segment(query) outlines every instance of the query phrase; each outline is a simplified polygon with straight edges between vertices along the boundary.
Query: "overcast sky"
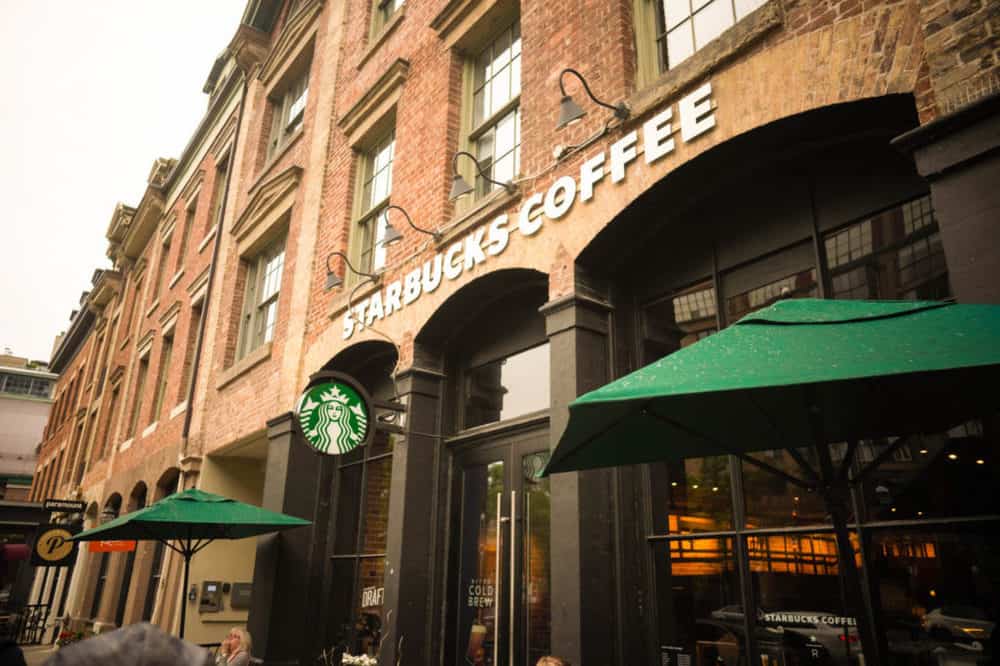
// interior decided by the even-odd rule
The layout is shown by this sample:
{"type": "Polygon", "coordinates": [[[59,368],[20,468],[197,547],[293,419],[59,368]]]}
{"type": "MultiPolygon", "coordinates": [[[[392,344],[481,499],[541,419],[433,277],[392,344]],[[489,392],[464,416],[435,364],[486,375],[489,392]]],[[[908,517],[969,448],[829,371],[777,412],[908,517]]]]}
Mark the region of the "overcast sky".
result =
{"type": "Polygon", "coordinates": [[[201,90],[213,62],[234,33],[247,0],[0,0],[4,20],[0,22],[0,223],[0,354],[6,346],[18,355],[48,361],[54,336],[68,327],[70,316],[96,268],[109,266],[104,235],[117,201],[136,206],[145,188],[145,179],[155,157],[177,157],[206,109],[207,97],[201,90]]]}

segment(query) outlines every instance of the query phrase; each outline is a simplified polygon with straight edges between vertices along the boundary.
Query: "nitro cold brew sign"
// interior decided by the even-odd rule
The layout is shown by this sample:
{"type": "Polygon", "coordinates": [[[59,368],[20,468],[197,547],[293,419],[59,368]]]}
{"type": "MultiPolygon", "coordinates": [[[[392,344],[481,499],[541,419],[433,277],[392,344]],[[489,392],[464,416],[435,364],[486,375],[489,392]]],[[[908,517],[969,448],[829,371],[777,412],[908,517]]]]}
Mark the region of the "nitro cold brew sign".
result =
{"type": "MultiPolygon", "coordinates": [[[[520,207],[516,221],[504,213],[453,244],[417,268],[356,304],[343,315],[343,339],[348,339],[355,333],[415,302],[422,294],[433,292],[441,283],[442,279],[455,280],[465,272],[501,253],[507,248],[513,231],[530,238],[539,232],[547,220],[556,221],[565,216],[577,200],[587,202],[594,197],[596,187],[606,178],[616,185],[625,179],[629,165],[639,159],[641,144],[643,160],[649,166],[675,150],[674,108],[670,106],[653,116],[643,124],[641,130],[632,130],[610,146],[608,153],[601,152],[588,159],[581,165],[578,177],[566,175],[556,179],[545,193],[536,192],[527,197],[520,207]]],[[[706,83],[677,103],[681,140],[686,144],[716,126],[711,94],[711,83],[706,83]]]]}

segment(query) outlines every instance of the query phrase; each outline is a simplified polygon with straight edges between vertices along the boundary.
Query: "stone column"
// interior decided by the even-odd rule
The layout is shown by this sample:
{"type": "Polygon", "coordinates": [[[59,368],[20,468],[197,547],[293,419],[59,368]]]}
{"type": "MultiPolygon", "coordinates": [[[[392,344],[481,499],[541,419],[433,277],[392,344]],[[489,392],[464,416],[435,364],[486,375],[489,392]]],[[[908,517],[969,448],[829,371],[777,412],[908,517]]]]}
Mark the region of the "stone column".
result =
{"type": "Polygon", "coordinates": [[[268,449],[262,508],[313,521],[313,525],[259,537],[253,577],[253,594],[247,626],[254,643],[253,653],[268,665],[307,663],[319,631],[315,610],[321,584],[329,508],[328,497],[318,498],[316,493],[322,486],[328,487],[333,465],[328,456],[320,456],[302,441],[293,427],[294,414],[286,413],[267,422],[268,449]]]}
{"type": "Polygon", "coordinates": [[[389,623],[379,661],[387,663],[434,663],[435,624],[441,613],[430,601],[436,590],[431,582],[440,579],[440,572],[435,570],[435,540],[440,531],[437,508],[440,504],[436,490],[441,486],[438,471],[440,457],[439,418],[443,376],[436,371],[412,368],[399,372],[397,379],[400,400],[407,405],[404,426],[407,435],[394,448],[387,542],[387,562],[384,581],[384,622],[389,623]],[[401,655],[397,654],[401,638],[402,642],[401,655]]]}
{"type": "Polygon", "coordinates": [[[919,173],[930,182],[932,200],[939,225],[953,293],[961,303],[1000,303],[1000,161],[1000,93],[995,93],[948,115],[940,118],[896,138],[892,143],[899,149],[913,156],[919,173]]]}
{"type": "MultiPolygon", "coordinates": [[[[551,477],[551,558],[553,562],[551,584],[552,605],[551,652],[575,664],[615,664],[616,606],[613,525],[613,471],[595,470],[586,472],[557,474],[551,477]]],[[[557,444],[568,422],[568,405],[581,394],[604,385],[610,378],[610,341],[609,336],[611,307],[607,302],[577,293],[551,301],[541,308],[550,342],[551,384],[550,428],[552,449],[557,444]]]]}

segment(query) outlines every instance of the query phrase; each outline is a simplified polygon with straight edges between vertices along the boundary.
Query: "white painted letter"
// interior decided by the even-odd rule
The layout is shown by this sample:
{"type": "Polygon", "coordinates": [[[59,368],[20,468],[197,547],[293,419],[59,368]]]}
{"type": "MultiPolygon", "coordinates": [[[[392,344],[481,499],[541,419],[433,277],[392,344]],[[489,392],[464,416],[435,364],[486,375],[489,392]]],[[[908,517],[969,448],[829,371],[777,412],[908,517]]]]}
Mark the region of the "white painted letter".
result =
{"type": "Polygon", "coordinates": [[[423,265],[423,292],[428,293],[432,292],[437,288],[441,281],[442,267],[442,257],[440,253],[436,253],[432,260],[426,261],[423,265]]]}
{"type": "Polygon", "coordinates": [[[612,182],[617,183],[622,181],[625,176],[625,170],[627,163],[633,160],[637,157],[636,147],[637,139],[637,132],[633,130],[611,146],[610,151],[611,173],[612,182]]]}
{"type": "Polygon", "coordinates": [[[354,322],[349,309],[345,311],[343,319],[343,339],[346,340],[352,336],[354,331],[354,322]]]}
{"type": "Polygon", "coordinates": [[[521,234],[525,236],[530,236],[534,234],[541,228],[543,221],[541,216],[537,216],[533,221],[531,215],[534,208],[542,204],[544,196],[540,193],[535,193],[523,204],[520,210],[518,227],[521,234]]]}
{"type": "Polygon", "coordinates": [[[467,236],[464,243],[464,266],[465,270],[470,270],[476,265],[485,261],[486,257],[482,248],[482,242],[486,229],[481,227],[467,236]]]}
{"type": "Polygon", "coordinates": [[[458,253],[462,250],[463,246],[462,242],[458,242],[451,245],[446,252],[444,259],[444,274],[450,281],[455,279],[462,273],[462,266],[460,262],[456,266],[455,259],[458,253]]]}
{"type": "Polygon", "coordinates": [[[488,234],[489,244],[487,248],[487,254],[491,256],[495,256],[501,253],[508,245],[510,233],[506,227],[508,220],[508,216],[503,214],[494,219],[490,224],[488,234]]]}
{"type": "Polygon", "coordinates": [[[544,203],[544,210],[545,214],[549,219],[554,220],[561,218],[572,206],[575,200],[576,190],[576,181],[570,176],[562,176],[551,185],[546,195],[544,203]],[[557,196],[561,193],[561,197],[557,196]]]}
{"type": "Polygon", "coordinates": [[[404,281],[403,300],[403,304],[407,305],[413,302],[420,296],[421,290],[421,270],[417,268],[406,275],[404,281]]]}
{"type": "Polygon", "coordinates": [[[643,141],[646,164],[650,164],[673,151],[675,146],[671,135],[673,131],[672,126],[672,107],[667,109],[648,120],[643,126],[643,141]]]}
{"type": "Polygon", "coordinates": [[[602,179],[604,175],[603,165],[605,161],[605,156],[603,152],[598,154],[586,161],[581,166],[580,179],[580,200],[585,202],[589,200],[593,197],[594,185],[602,179]]]}
{"type": "Polygon", "coordinates": [[[711,93],[711,82],[705,84],[679,101],[679,108],[682,139],[687,142],[715,127],[715,118],[710,97],[711,93]]]}
{"type": "Polygon", "coordinates": [[[371,326],[375,319],[382,319],[384,314],[381,291],[377,291],[370,297],[366,324],[367,326],[371,326]]]}
{"type": "Polygon", "coordinates": [[[385,294],[385,312],[386,316],[390,315],[394,312],[402,309],[400,298],[402,291],[402,284],[398,279],[387,286],[385,294]]]}
{"type": "Polygon", "coordinates": [[[366,315],[366,310],[368,305],[368,301],[366,298],[354,306],[356,322],[359,328],[363,329],[365,325],[366,315]]]}

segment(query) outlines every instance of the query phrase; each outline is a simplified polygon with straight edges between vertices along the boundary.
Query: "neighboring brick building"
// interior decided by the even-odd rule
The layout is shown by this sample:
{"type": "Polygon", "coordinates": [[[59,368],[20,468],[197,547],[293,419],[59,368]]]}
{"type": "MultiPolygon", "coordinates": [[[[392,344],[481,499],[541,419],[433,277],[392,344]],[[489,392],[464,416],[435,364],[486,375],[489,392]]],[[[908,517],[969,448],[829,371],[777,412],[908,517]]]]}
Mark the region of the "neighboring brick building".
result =
{"type": "MultiPolygon", "coordinates": [[[[865,663],[913,663],[971,637],[949,629],[952,605],[986,617],[999,611],[995,528],[997,415],[911,441],[853,493],[866,584],[863,609],[843,601],[830,525],[817,499],[730,456],[538,478],[575,397],[720,329],[780,297],[939,299],[1000,303],[998,25],[995,3],[973,0],[581,0],[577,2],[522,0],[263,0],[250,2],[230,44],[212,69],[210,110],[178,162],[158,161],[140,205],[117,209],[108,234],[119,283],[102,289],[106,339],[107,376],[84,394],[82,416],[106,414],[77,444],[59,429],[40,456],[41,479],[53,465],[83,472],[52,491],[88,500],[88,523],[192,485],[311,519],[315,526],[260,540],[214,544],[191,566],[197,608],[178,587],[172,562],[147,543],[137,555],[87,556],[78,564],[69,606],[73,618],[105,626],[145,618],[174,627],[180,602],[189,604],[187,637],[208,642],[245,618],[265,663],[313,663],[322,652],[377,653],[381,663],[531,664],[549,652],[579,663],[613,664],[822,659],[847,663],[861,650],[855,625],[874,628],[880,640],[863,646],[865,663]],[[372,443],[342,456],[322,456],[306,445],[292,411],[302,390],[319,370],[350,374],[377,402],[372,443]],[[200,608],[206,583],[247,583],[253,577],[250,616],[224,596],[222,613],[200,608]],[[594,104],[568,67],[578,71],[606,106],[594,104]],[[454,202],[449,194],[464,183],[471,192],[454,202]]],[[[767,465],[797,472],[797,461],[776,443],[767,465]]],[[[859,456],[877,459],[887,441],[861,443],[859,456]]]]}

